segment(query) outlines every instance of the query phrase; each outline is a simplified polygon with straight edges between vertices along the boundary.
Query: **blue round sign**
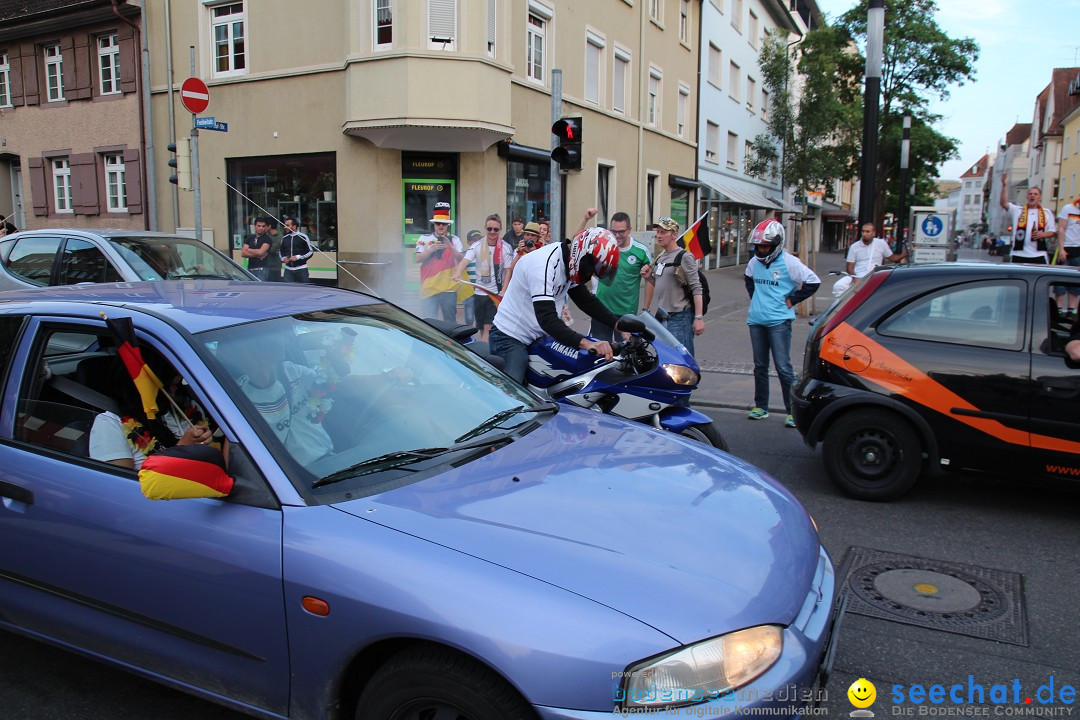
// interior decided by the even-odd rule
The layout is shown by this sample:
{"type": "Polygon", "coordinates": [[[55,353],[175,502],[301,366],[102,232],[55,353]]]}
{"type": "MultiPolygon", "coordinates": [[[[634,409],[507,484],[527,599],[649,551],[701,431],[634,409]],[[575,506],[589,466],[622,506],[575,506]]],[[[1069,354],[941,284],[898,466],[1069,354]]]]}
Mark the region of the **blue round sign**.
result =
{"type": "Polygon", "coordinates": [[[935,237],[941,233],[945,225],[937,215],[929,215],[923,222],[921,228],[924,235],[928,237],[935,237]]]}

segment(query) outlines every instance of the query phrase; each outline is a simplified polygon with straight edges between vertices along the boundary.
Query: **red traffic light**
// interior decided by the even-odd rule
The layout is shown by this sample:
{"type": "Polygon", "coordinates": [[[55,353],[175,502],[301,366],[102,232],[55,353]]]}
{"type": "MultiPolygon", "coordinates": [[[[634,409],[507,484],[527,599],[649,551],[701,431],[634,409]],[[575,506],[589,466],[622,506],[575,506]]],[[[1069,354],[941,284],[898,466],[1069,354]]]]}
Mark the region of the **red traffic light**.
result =
{"type": "Polygon", "coordinates": [[[553,123],[551,130],[560,140],[569,143],[581,143],[582,118],[578,117],[570,117],[568,118],[563,118],[553,123]]]}
{"type": "Polygon", "coordinates": [[[582,117],[569,117],[561,119],[552,124],[551,132],[559,138],[559,144],[551,153],[551,158],[565,170],[580,170],[582,161],[581,145],[582,141],[582,117]]]}

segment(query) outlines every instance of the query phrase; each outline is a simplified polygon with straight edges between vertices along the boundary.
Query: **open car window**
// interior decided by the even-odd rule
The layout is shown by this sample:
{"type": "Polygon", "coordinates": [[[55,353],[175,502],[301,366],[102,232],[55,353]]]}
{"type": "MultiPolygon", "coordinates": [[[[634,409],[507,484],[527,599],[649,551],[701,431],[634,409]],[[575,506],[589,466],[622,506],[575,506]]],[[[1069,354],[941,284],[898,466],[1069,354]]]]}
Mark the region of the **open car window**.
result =
{"type": "Polygon", "coordinates": [[[125,260],[140,279],[152,281],[181,279],[194,277],[244,281],[251,280],[250,276],[223,255],[207,245],[193,239],[145,236],[119,236],[109,238],[110,244],[125,260]]]}

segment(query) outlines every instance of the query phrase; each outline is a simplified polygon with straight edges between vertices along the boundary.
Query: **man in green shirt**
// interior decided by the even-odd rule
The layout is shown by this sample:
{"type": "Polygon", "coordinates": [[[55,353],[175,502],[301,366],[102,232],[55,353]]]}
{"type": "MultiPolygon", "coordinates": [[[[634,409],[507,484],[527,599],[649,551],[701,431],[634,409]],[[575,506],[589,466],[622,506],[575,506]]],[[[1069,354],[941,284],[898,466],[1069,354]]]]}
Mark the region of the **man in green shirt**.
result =
{"type": "MultiPolygon", "coordinates": [[[[645,245],[631,237],[632,228],[628,214],[624,212],[617,212],[612,217],[609,224],[609,230],[615,235],[620,251],[620,261],[616,273],[608,279],[599,281],[595,295],[615,316],[638,313],[641,280],[650,276],[652,271],[650,251],[645,245]]],[[[593,320],[589,335],[598,340],[612,341],[613,337],[612,328],[593,320]]],[[[654,286],[647,283],[645,287],[644,307],[648,308],[651,303],[654,286]]]]}

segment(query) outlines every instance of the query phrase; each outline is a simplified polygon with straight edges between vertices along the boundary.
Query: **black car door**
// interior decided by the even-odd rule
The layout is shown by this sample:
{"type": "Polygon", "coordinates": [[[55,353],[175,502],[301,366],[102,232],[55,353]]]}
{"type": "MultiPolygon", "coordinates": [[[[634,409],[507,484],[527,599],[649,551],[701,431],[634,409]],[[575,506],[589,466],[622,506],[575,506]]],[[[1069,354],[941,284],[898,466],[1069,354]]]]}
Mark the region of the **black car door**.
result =
{"type": "Polygon", "coordinates": [[[1045,475],[1057,478],[1080,480],[1080,366],[1066,361],[1065,348],[1069,335],[1077,325],[1075,312],[1070,318],[1062,312],[1080,297],[1080,277],[1074,280],[1058,276],[1041,278],[1035,290],[1032,354],[1032,396],[1030,405],[1031,453],[1030,475],[1045,475]]]}

